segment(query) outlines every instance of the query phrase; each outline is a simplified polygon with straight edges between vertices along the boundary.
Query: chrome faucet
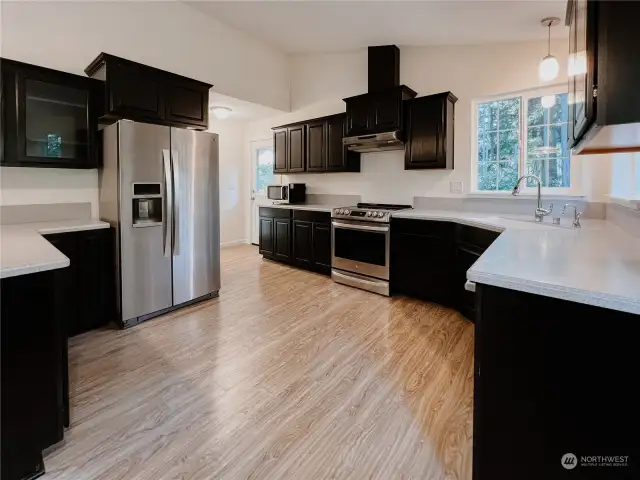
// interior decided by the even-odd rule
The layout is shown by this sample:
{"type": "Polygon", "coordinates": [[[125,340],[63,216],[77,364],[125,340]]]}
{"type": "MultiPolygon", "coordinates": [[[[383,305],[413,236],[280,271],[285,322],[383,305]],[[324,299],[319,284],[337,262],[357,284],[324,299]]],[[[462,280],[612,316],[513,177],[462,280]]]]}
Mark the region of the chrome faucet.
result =
{"type": "Polygon", "coordinates": [[[550,215],[553,209],[553,203],[551,203],[548,210],[542,209],[541,190],[541,182],[540,178],[534,175],[524,175],[519,178],[514,187],[512,193],[514,196],[519,194],[519,188],[520,184],[523,179],[528,178],[534,179],[537,183],[537,205],[535,211],[535,222],[542,222],[544,216],[550,215]]]}
{"type": "Polygon", "coordinates": [[[582,213],[577,211],[577,207],[573,204],[565,204],[563,208],[562,213],[563,215],[565,212],[567,207],[573,207],[574,211],[574,219],[572,225],[575,228],[581,228],[580,220],[581,214],[582,213]]]}

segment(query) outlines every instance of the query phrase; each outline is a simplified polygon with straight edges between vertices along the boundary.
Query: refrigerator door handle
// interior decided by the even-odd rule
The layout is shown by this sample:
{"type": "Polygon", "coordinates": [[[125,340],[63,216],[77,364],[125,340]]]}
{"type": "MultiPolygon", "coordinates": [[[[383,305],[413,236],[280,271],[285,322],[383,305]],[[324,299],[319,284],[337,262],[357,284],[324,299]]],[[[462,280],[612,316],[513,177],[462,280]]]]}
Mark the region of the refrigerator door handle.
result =
{"type": "Polygon", "coordinates": [[[163,243],[164,257],[171,257],[171,252],[173,232],[173,178],[171,164],[170,153],[168,149],[162,149],[164,172],[164,187],[165,191],[164,193],[165,203],[164,207],[165,211],[164,232],[164,239],[163,243]]]}
{"type": "MultiPolygon", "coordinates": [[[[171,152],[172,180],[173,196],[172,201],[173,209],[171,231],[171,254],[174,256],[180,253],[180,236],[176,235],[176,231],[179,227],[179,221],[181,213],[179,208],[179,204],[175,199],[179,198],[180,190],[178,186],[180,181],[176,181],[176,177],[178,174],[175,167],[176,163],[179,159],[177,150],[172,149],[171,152]]],[[[178,161],[178,173],[180,168],[180,164],[178,161]]]]}

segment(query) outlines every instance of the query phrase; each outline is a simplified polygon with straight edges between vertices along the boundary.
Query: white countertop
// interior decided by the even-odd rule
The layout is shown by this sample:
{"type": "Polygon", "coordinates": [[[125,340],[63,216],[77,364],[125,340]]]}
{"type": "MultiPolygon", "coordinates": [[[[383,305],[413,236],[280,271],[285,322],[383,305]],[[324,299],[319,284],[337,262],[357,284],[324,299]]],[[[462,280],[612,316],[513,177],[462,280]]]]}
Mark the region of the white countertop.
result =
{"type": "Polygon", "coordinates": [[[41,235],[49,234],[71,232],[98,229],[109,228],[109,223],[94,219],[82,219],[80,220],[72,220],[4,225],[0,225],[0,278],[5,278],[66,267],[70,265],[69,259],[58,250],[41,235]]]}
{"type": "Polygon", "coordinates": [[[271,205],[260,205],[260,207],[275,208],[288,209],[303,210],[314,211],[327,212],[331,213],[335,206],[320,204],[273,204],[271,205]]]}
{"type": "MultiPolygon", "coordinates": [[[[493,215],[455,211],[410,210],[393,214],[397,218],[412,218],[455,222],[497,231],[504,231],[467,272],[467,277],[470,281],[636,314],[640,314],[640,239],[632,236],[613,224],[602,220],[581,220],[582,229],[565,228],[533,222],[533,216],[513,215],[493,215]]],[[[563,225],[570,224],[570,217],[562,217],[563,225]]],[[[550,222],[549,217],[545,217],[545,222],[550,222]]]]}

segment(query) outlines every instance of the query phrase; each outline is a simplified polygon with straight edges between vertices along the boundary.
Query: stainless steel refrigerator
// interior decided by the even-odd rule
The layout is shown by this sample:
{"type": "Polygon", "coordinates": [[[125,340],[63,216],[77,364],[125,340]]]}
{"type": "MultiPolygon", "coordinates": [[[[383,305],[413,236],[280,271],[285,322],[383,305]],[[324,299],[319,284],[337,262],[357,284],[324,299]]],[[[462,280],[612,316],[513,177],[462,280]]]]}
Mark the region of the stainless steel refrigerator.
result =
{"type": "Polygon", "coordinates": [[[122,120],[105,128],[103,132],[103,168],[100,173],[100,216],[116,229],[117,302],[120,323],[125,328],[178,307],[216,296],[220,288],[220,275],[218,135],[210,133],[122,120]]]}

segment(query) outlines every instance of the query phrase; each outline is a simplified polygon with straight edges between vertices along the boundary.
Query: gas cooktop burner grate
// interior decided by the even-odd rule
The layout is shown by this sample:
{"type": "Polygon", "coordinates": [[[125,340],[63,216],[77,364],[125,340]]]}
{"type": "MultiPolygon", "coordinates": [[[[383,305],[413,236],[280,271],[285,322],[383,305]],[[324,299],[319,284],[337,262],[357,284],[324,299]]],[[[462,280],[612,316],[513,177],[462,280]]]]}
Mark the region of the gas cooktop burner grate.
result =
{"type": "Polygon", "coordinates": [[[387,204],[365,203],[358,203],[357,208],[369,209],[386,210],[399,210],[412,209],[413,207],[409,205],[387,204]]]}

